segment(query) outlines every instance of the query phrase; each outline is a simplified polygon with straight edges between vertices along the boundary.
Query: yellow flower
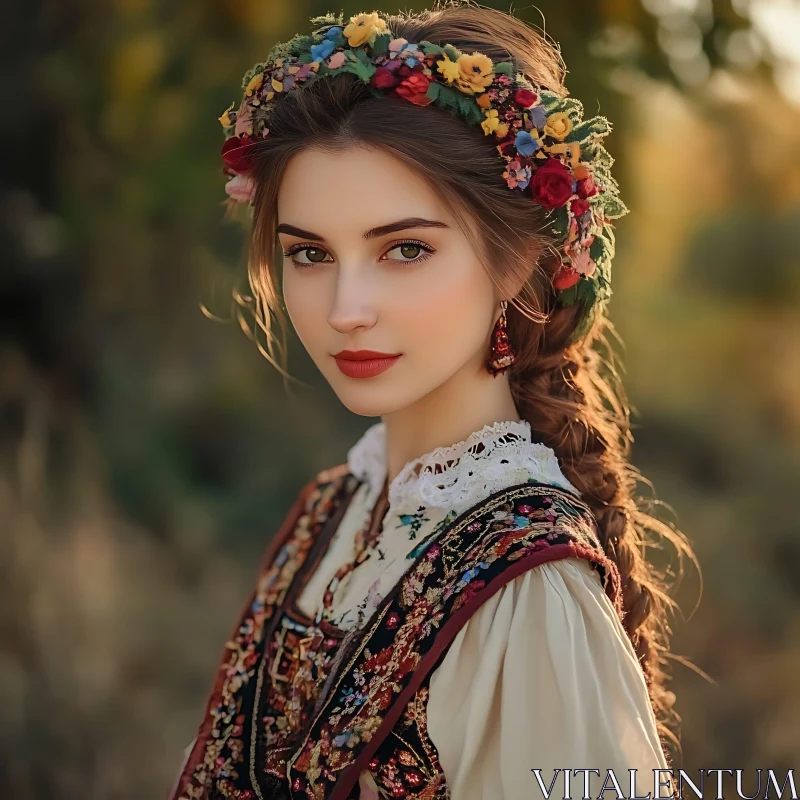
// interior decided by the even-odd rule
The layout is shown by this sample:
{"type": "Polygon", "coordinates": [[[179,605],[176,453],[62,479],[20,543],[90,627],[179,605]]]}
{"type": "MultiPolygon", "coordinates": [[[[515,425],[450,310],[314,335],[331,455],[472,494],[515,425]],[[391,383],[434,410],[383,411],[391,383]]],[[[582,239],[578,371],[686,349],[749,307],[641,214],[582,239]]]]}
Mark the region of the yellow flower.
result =
{"type": "Polygon", "coordinates": [[[471,55],[462,54],[456,62],[459,68],[459,75],[455,80],[458,89],[467,94],[476,94],[484,92],[494,79],[492,60],[483,54],[475,52],[471,55]]]}
{"type": "Polygon", "coordinates": [[[261,87],[263,80],[264,73],[260,72],[253,76],[253,77],[248,84],[245,90],[245,95],[250,96],[261,87]]]}
{"type": "Polygon", "coordinates": [[[283,82],[273,78],[271,80],[271,84],[274,91],[279,93],[283,91],[283,82]]]}
{"type": "Polygon", "coordinates": [[[351,47],[357,47],[365,43],[373,44],[377,35],[388,31],[386,22],[380,18],[377,12],[363,13],[351,17],[348,25],[344,28],[343,33],[351,47]]]}
{"type": "Polygon", "coordinates": [[[233,123],[229,116],[229,112],[234,108],[235,103],[231,103],[231,104],[219,118],[218,118],[221,124],[224,128],[230,127],[233,123]]]}
{"type": "Polygon", "coordinates": [[[448,56],[445,53],[443,60],[437,62],[437,69],[444,76],[449,86],[460,76],[460,70],[458,64],[450,60],[448,56]]]}
{"type": "Polygon", "coordinates": [[[572,122],[565,112],[557,112],[548,116],[544,130],[544,133],[562,142],[571,131],[573,126],[572,122]]]}
{"type": "Polygon", "coordinates": [[[545,148],[549,154],[563,155],[573,168],[577,166],[580,159],[581,152],[579,144],[575,143],[561,143],[548,146],[545,148]]]}
{"type": "Polygon", "coordinates": [[[480,124],[486,136],[494,132],[498,137],[503,138],[508,132],[508,124],[499,121],[498,112],[496,109],[491,109],[485,112],[485,120],[480,124]]]}

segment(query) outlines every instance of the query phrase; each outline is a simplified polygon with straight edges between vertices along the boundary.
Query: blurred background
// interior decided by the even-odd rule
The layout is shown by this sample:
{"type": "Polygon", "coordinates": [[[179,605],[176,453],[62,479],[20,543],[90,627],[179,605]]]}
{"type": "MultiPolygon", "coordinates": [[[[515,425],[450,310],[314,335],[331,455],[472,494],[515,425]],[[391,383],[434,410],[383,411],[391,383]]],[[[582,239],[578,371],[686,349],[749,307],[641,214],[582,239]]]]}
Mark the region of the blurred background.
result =
{"type": "MultiPolygon", "coordinates": [[[[319,469],[338,463],[371,420],[354,417],[341,407],[295,341],[290,344],[290,371],[304,383],[290,394],[236,319],[232,291],[247,291],[243,229],[222,219],[221,129],[216,119],[240,94],[241,74],[319,13],[400,9],[390,4],[333,6],[314,0],[12,0],[3,10],[0,231],[0,799],[132,799],[163,797],[197,728],[222,647],[254,582],[260,555],[301,486],[319,469]]],[[[625,343],[626,383],[635,414],[634,463],[653,484],[661,515],[688,534],[703,568],[704,588],[691,569],[678,595],[685,620],[675,619],[674,651],[696,666],[674,665],[686,768],[800,768],[800,528],[796,502],[800,481],[800,4],[785,0],[541,0],[511,10],[561,42],[571,93],[616,123],[608,143],[631,215],[619,222],[612,317],[625,343]]]]}

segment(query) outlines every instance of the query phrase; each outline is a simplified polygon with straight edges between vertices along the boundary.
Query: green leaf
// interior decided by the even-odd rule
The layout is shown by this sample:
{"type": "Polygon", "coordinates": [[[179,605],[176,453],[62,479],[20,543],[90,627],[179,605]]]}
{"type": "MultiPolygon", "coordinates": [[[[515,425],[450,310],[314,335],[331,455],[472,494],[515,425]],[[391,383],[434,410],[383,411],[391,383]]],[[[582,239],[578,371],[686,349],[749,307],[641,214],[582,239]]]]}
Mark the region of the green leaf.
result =
{"type": "Polygon", "coordinates": [[[595,276],[591,276],[588,278],[581,278],[575,286],[578,290],[577,295],[579,302],[582,302],[587,307],[592,305],[596,297],[596,283],[592,278],[595,276]]]}
{"type": "Polygon", "coordinates": [[[494,65],[493,70],[494,73],[507,75],[509,77],[513,77],[514,69],[512,62],[507,61],[503,62],[500,62],[494,65]]]}
{"type": "Polygon", "coordinates": [[[458,108],[459,112],[468,123],[473,124],[480,124],[485,118],[483,112],[477,104],[473,96],[464,94],[457,91],[458,97],[458,108]]]}
{"type": "Polygon", "coordinates": [[[560,304],[565,306],[574,305],[578,300],[578,288],[580,281],[567,289],[561,290],[558,294],[558,299],[560,304]]]}
{"type": "Polygon", "coordinates": [[[451,44],[446,44],[443,48],[444,52],[448,57],[452,61],[457,61],[461,54],[461,52],[451,44]]]}
{"type": "Polygon", "coordinates": [[[577,122],[581,119],[583,112],[583,106],[581,102],[573,98],[568,97],[562,98],[550,93],[542,93],[542,101],[549,115],[553,113],[560,112],[566,113],[573,122],[577,122]],[[544,98],[547,94],[547,99],[544,98]]]}
{"type": "Polygon", "coordinates": [[[427,55],[440,55],[446,52],[445,51],[444,48],[440,46],[425,40],[420,42],[419,43],[419,48],[427,55]]]}
{"type": "Polygon", "coordinates": [[[596,236],[590,247],[589,254],[593,261],[599,266],[606,260],[609,255],[610,244],[602,234],[596,236]]]}
{"type": "Polygon", "coordinates": [[[365,51],[360,49],[353,51],[349,51],[355,53],[355,59],[346,65],[350,67],[349,71],[358,76],[364,83],[368,83],[376,71],[376,66],[370,60],[365,51]]]}
{"type": "Polygon", "coordinates": [[[426,92],[426,96],[432,100],[436,101],[440,94],[441,84],[435,82],[431,82],[426,92]]]}
{"type": "Polygon", "coordinates": [[[318,28],[332,26],[343,26],[343,15],[340,13],[335,15],[332,11],[324,15],[311,17],[310,20],[311,27],[318,28]]]}
{"type": "Polygon", "coordinates": [[[550,223],[550,228],[553,233],[561,237],[566,237],[569,229],[569,217],[566,207],[561,207],[552,211],[549,219],[550,223]]]}
{"type": "Polygon", "coordinates": [[[392,35],[388,34],[380,34],[376,37],[373,45],[371,54],[373,59],[388,53],[388,49],[389,43],[392,39],[392,35]]]}
{"type": "Polygon", "coordinates": [[[610,125],[607,119],[600,117],[594,117],[594,118],[575,126],[565,140],[567,142],[581,142],[586,139],[604,136],[610,133],[610,125]]]}
{"type": "Polygon", "coordinates": [[[298,55],[305,51],[309,51],[312,45],[318,44],[316,37],[309,35],[302,35],[298,34],[288,41],[288,48],[290,52],[298,55]]]}
{"type": "Polygon", "coordinates": [[[625,215],[630,212],[621,199],[613,194],[607,194],[604,199],[603,207],[605,216],[611,219],[616,219],[625,215]]]}
{"type": "Polygon", "coordinates": [[[460,99],[461,93],[453,88],[439,83],[435,84],[439,87],[437,95],[437,101],[439,105],[456,111],[460,111],[460,99]]]}

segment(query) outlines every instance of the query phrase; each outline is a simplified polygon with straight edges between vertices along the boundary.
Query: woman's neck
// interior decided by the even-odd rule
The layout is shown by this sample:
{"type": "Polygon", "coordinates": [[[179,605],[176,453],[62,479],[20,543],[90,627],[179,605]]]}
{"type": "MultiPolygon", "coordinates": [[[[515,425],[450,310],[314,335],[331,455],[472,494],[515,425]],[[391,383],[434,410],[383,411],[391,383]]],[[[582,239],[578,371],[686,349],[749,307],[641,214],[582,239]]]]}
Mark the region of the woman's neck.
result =
{"type": "Polygon", "coordinates": [[[487,373],[467,376],[458,374],[432,392],[411,405],[382,417],[386,430],[388,481],[391,482],[408,462],[439,447],[444,447],[463,440],[486,425],[497,422],[521,420],[513,399],[507,377],[503,374],[493,377],[487,373]]]}

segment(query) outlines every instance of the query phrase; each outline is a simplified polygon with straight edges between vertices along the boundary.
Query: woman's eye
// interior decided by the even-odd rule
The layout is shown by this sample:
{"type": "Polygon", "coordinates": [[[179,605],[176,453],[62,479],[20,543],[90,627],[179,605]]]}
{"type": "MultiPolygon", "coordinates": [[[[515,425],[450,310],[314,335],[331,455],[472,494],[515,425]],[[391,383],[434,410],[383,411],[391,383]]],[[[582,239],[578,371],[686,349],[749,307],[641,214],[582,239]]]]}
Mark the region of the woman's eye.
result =
{"type": "Polygon", "coordinates": [[[395,251],[399,251],[399,256],[393,259],[401,262],[412,263],[417,263],[426,260],[430,256],[434,249],[420,242],[410,242],[403,242],[393,246],[387,253],[387,255],[395,251]]]}
{"type": "Polygon", "coordinates": [[[316,247],[308,246],[291,248],[283,254],[286,257],[291,257],[294,262],[299,265],[313,265],[325,262],[326,251],[316,247]],[[307,260],[297,258],[296,256],[305,252],[307,260]]]}
{"type": "MultiPolygon", "coordinates": [[[[413,241],[406,241],[393,245],[380,260],[390,260],[402,263],[411,264],[420,263],[428,258],[434,251],[432,247],[421,242],[413,241]],[[389,255],[396,252],[394,256],[389,255]]],[[[303,245],[297,245],[284,252],[284,258],[291,258],[294,264],[298,266],[311,266],[326,263],[332,263],[333,258],[326,258],[329,254],[324,250],[315,246],[303,245]],[[302,254],[306,256],[303,258],[298,256],[302,254]]]]}

